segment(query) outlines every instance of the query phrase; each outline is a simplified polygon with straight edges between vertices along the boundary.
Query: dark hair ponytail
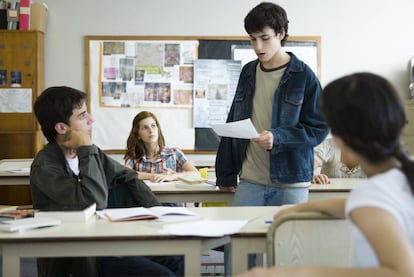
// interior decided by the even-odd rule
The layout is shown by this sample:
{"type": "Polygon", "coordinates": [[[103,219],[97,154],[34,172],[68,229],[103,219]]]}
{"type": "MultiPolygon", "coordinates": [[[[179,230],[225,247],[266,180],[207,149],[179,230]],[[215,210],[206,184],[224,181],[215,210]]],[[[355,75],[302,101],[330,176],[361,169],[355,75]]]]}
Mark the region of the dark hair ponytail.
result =
{"type": "Polygon", "coordinates": [[[407,178],[409,182],[412,193],[414,194],[414,161],[409,157],[407,153],[403,148],[402,145],[394,155],[400,162],[401,164],[401,170],[403,171],[407,178]]]}
{"type": "Polygon", "coordinates": [[[375,74],[369,73],[355,73],[338,79],[332,82],[325,87],[321,95],[321,111],[327,123],[331,130],[332,134],[342,138],[346,144],[365,158],[372,163],[380,163],[391,158],[396,158],[401,164],[401,169],[408,179],[413,195],[414,193],[414,161],[409,158],[401,144],[401,134],[402,130],[406,124],[406,117],[403,104],[397,92],[390,82],[384,78],[375,74]]]}

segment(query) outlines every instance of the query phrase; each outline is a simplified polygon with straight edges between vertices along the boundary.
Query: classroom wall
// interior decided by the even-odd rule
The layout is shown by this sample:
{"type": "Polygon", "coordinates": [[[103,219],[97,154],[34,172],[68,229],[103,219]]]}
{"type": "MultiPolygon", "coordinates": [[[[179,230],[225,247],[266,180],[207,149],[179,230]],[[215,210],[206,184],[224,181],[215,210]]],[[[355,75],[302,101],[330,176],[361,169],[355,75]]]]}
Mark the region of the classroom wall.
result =
{"type": "MultiPolygon", "coordinates": [[[[245,35],[243,24],[244,17],[249,10],[261,1],[249,0],[126,0],[119,1],[98,0],[43,0],[49,7],[47,31],[45,37],[45,86],[64,84],[85,90],[84,69],[84,47],[83,40],[85,35],[192,36],[236,36],[245,35]]],[[[316,35],[322,37],[322,85],[342,75],[358,71],[370,71],[381,74],[390,79],[404,97],[408,98],[408,61],[414,54],[414,37],[412,33],[412,14],[414,10],[414,0],[405,0],[281,0],[275,2],[283,6],[287,11],[290,22],[289,35],[316,35]]],[[[164,116],[163,121],[172,120],[164,116]]],[[[176,144],[177,139],[170,144],[176,144]]]]}

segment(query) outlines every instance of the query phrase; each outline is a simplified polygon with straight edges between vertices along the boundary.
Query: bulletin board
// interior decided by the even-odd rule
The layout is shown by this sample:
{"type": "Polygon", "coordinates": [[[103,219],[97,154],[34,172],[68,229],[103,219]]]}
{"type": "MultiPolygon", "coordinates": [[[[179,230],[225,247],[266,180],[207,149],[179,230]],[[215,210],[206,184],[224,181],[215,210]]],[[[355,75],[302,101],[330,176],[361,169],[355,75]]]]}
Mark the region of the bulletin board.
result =
{"type": "MultiPolygon", "coordinates": [[[[123,153],[126,146],[126,141],[132,126],[133,119],[138,112],[145,110],[150,111],[158,117],[167,145],[181,148],[188,153],[194,152],[215,151],[218,145],[219,139],[210,128],[195,128],[193,122],[194,87],[193,72],[194,60],[204,59],[240,60],[242,65],[256,58],[248,37],[202,37],[188,36],[182,37],[158,36],[85,36],[84,40],[85,48],[85,73],[86,91],[88,95],[88,107],[95,121],[92,136],[93,141],[104,150],[115,153],[123,153]]],[[[285,47],[307,63],[320,78],[321,52],[321,39],[317,36],[294,36],[289,38],[285,47]]]]}

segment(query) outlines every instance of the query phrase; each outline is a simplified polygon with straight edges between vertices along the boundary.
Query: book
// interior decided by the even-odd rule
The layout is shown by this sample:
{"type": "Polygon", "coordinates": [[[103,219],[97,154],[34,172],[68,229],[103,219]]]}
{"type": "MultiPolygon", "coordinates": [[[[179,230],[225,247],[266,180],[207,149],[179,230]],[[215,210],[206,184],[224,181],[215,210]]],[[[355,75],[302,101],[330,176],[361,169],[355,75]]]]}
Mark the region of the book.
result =
{"type": "Polygon", "coordinates": [[[154,207],[146,208],[142,207],[122,208],[106,209],[95,212],[99,217],[107,220],[113,222],[131,221],[136,220],[154,219],[158,219],[163,217],[174,216],[199,216],[194,212],[189,210],[184,207],[155,206],[154,207]]]}
{"type": "Polygon", "coordinates": [[[16,30],[18,29],[19,17],[19,8],[20,4],[18,1],[14,0],[12,0],[10,4],[9,10],[8,8],[7,11],[7,17],[8,25],[7,29],[12,30],[16,30]]]}
{"type": "Polygon", "coordinates": [[[0,211],[0,221],[11,220],[18,220],[23,218],[34,217],[34,210],[32,209],[12,209],[8,210],[0,211]]]}
{"type": "Polygon", "coordinates": [[[20,4],[19,21],[19,29],[22,30],[30,30],[30,22],[31,0],[20,0],[20,4]]]}
{"type": "Polygon", "coordinates": [[[7,29],[8,24],[7,17],[7,9],[5,8],[0,8],[0,29],[7,29]]]}
{"type": "Polygon", "coordinates": [[[11,232],[16,232],[23,231],[31,229],[48,227],[51,226],[59,225],[61,224],[61,220],[53,218],[44,218],[28,217],[30,218],[25,218],[17,220],[13,220],[3,221],[0,224],[0,231],[11,232]]]}
{"type": "Polygon", "coordinates": [[[214,185],[206,182],[204,183],[195,183],[195,184],[178,181],[175,185],[177,189],[178,188],[197,190],[215,190],[216,188],[215,183],[214,185]]]}
{"type": "Polygon", "coordinates": [[[73,207],[66,207],[57,209],[39,210],[35,211],[34,216],[36,218],[53,218],[61,220],[63,222],[86,222],[91,216],[95,214],[96,210],[96,202],[90,205],[81,209],[73,207]]]}
{"type": "Polygon", "coordinates": [[[178,179],[179,180],[189,184],[195,184],[204,183],[208,180],[205,178],[200,177],[202,176],[196,175],[188,175],[184,176],[179,176],[178,179]]]}

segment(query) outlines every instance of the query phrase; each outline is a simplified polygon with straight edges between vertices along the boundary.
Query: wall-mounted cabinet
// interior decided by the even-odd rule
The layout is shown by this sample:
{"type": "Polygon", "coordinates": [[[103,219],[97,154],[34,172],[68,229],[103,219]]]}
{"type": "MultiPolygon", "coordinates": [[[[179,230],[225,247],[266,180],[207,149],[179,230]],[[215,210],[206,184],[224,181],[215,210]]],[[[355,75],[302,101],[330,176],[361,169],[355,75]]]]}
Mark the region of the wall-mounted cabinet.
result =
{"type": "Polygon", "coordinates": [[[0,146],[0,159],[13,158],[33,158],[36,153],[43,147],[44,139],[39,127],[32,109],[34,101],[44,88],[44,34],[39,31],[0,30],[0,146]]]}

